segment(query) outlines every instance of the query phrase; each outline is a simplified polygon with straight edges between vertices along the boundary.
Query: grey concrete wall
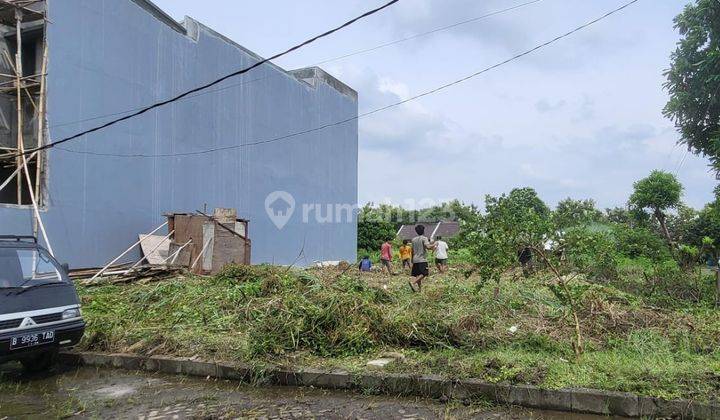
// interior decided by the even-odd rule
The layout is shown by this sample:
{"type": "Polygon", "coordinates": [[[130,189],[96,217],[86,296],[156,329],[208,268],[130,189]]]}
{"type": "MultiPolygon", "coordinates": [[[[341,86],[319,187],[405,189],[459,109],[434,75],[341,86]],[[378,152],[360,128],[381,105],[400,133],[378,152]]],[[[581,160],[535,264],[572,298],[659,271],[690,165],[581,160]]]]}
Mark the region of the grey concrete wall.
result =
{"type": "MultiPolygon", "coordinates": [[[[356,260],[356,220],[333,223],[302,222],[302,203],[353,204],[357,201],[357,122],[352,122],[278,142],[198,155],[163,157],[114,157],[101,154],[162,154],[192,152],[265,140],[357,116],[357,94],[324,75],[323,71],[301,72],[304,81],[272,65],[265,65],[247,74],[222,83],[222,91],[186,99],[49,151],[45,221],[58,258],[78,267],[99,266],[125,249],[141,234],[164,222],[163,212],[190,212],[203,207],[237,207],[240,216],[249,219],[254,262],[293,263],[304,243],[306,256],[298,264],[321,260],[356,260]],[[265,196],[279,189],[293,194],[298,207],[288,225],[279,231],[265,212],[265,196]]],[[[51,138],[55,140],[112,119],[95,117],[133,109],[171,96],[255,62],[255,55],[188,18],[183,24],[186,32],[162,21],[132,0],[49,0],[48,122],[51,138]]],[[[31,211],[5,206],[0,208],[0,230],[4,233],[27,234],[31,229],[31,211]]]]}

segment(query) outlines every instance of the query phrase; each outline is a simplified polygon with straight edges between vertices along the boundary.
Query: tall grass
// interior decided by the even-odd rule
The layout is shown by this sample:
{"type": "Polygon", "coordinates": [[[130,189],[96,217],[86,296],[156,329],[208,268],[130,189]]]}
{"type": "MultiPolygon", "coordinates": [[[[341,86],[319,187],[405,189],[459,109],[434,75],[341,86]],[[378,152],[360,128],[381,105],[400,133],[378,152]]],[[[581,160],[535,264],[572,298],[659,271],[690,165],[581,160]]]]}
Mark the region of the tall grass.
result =
{"type": "Polygon", "coordinates": [[[674,310],[648,307],[642,294],[634,294],[610,284],[590,284],[579,307],[585,330],[586,352],[579,360],[574,360],[570,343],[573,333],[561,303],[544,285],[544,274],[528,278],[513,274],[502,280],[499,297],[493,297],[494,284],[477,287],[477,279],[466,279],[461,269],[430,278],[422,294],[412,293],[403,276],[343,274],[338,269],[292,270],[267,266],[251,267],[229,267],[215,277],[183,277],[156,283],[80,288],[84,312],[89,324],[83,348],[103,351],[166,354],[256,362],[290,362],[359,369],[370,358],[390,350],[403,352],[407,358],[393,368],[400,371],[436,373],[452,376],[472,376],[490,380],[541,384],[548,387],[588,386],[666,396],[706,398],[718,393],[720,366],[720,311],[699,304],[674,310]]]}

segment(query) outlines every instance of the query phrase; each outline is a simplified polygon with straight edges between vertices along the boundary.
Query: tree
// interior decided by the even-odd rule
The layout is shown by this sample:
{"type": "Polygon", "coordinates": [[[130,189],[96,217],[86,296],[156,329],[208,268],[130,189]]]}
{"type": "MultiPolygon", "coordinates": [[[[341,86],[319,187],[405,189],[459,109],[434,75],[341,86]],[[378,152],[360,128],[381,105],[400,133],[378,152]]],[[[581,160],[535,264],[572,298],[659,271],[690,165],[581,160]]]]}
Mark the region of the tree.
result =
{"type": "Polygon", "coordinates": [[[683,188],[674,175],[663,171],[655,170],[647,177],[638,181],[634,185],[634,191],[629,200],[631,206],[638,210],[647,209],[651,209],[653,215],[659,224],[663,235],[670,246],[672,247],[674,243],[667,226],[667,217],[666,210],[679,206],[683,188]]]}
{"type": "Polygon", "coordinates": [[[509,194],[498,197],[486,196],[486,214],[482,217],[477,217],[475,226],[469,223],[465,226],[467,245],[475,261],[476,270],[480,275],[483,282],[491,280],[499,282],[503,273],[518,263],[518,253],[531,245],[537,245],[542,246],[543,242],[553,230],[550,221],[550,210],[532,188],[513,189],[509,194]]]}
{"type": "Polygon", "coordinates": [[[392,240],[396,235],[396,228],[395,224],[388,220],[387,214],[374,207],[370,204],[366,204],[360,211],[358,219],[358,245],[358,250],[365,251],[379,250],[383,242],[387,240],[392,240]]]}
{"type": "MultiPolygon", "coordinates": [[[[571,229],[563,235],[553,224],[550,210],[532,188],[513,189],[509,194],[498,197],[486,196],[486,212],[468,232],[468,245],[475,260],[476,269],[484,282],[491,279],[498,282],[509,268],[518,265],[520,252],[528,251],[548,269],[553,276],[546,280],[546,285],[558,299],[574,328],[574,338],[572,344],[576,357],[581,355],[584,348],[581,325],[582,303],[584,295],[591,285],[577,280],[584,270],[590,270],[599,277],[607,277],[610,273],[615,256],[613,244],[610,235],[581,228],[571,229]],[[547,249],[548,240],[556,245],[552,249],[547,249]]],[[[498,286],[494,290],[497,297],[498,286]]]]}
{"type": "Polygon", "coordinates": [[[614,209],[606,208],[604,217],[608,222],[625,225],[632,227],[646,227],[650,225],[650,216],[644,211],[632,208],[629,209],[620,207],[615,207],[614,209]]]}
{"type": "MultiPolygon", "coordinates": [[[[720,256],[720,198],[716,198],[715,202],[709,204],[705,206],[688,230],[689,239],[696,243],[700,242],[701,249],[710,255],[716,265],[720,256]]],[[[716,306],[720,306],[720,266],[716,274],[716,306]]]]}
{"type": "Polygon", "coordinates": [[[667,218],[667,226],[671,236],[677,243],[684,243],[695,246],[700,246],[700,241],[696,243],[691,243],[691,236],[689,230],[693,225],[699,214],[697,210],[680,202],[676,208],[676,214],[669,214],[667,218]]]}
{"type": "Polygon", "coordinates": [[[583,200],[575,200],[568,198],[561,201],[557,204],[556,209],[553,213],[553,221],[558,228],[563,229],[590,224],[601,220],[603,215],[595,206],[595,201],[591,199],[583,200]]]}
{"type": "Polygon", "coordinates": [[[615,238],[618,252],[622,255],[629,258],[646,258],[650,260],[654,263],[658,263],[673,259],[662,237],[661,237],[653,230],[642,227],[630,227],[621,225],[617,225],[613,230],[613,234],[615,238]]]}
{"type": "Polygon", "coordinates": [[[717,98],[720,91],[720,3],[716,0],[696,0],[694,4],[688,4],[682,13],[675,18],[674,23],[681,36],[676,49],[671,56],[671,66],[665,73],[667,80],[665,86],[671,97],[664,109],[664,114],[674,122],[681,135],[680,142],[686,144],[693,153],[702,154],[708,157],[716,168],[720,168],[720,102],[717,98]]]}

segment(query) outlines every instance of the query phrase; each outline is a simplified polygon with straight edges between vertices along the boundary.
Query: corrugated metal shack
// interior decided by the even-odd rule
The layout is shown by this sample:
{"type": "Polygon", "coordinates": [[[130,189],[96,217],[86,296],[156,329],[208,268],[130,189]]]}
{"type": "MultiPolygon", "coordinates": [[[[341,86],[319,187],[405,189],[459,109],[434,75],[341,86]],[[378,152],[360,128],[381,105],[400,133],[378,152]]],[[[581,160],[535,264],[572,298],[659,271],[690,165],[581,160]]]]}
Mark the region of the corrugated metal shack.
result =
{"type": "MultiPolygon", "coordinates": [[[[303,221],[303,204],[353,206],[357,200],[357,121],[353,121],[266,144],[248,145],[357,116],[357,93],[317,67],[289,72],[269,63],[211,89],[34,156],[27,163],[29,181],[20,172],[9,177],[19,167],[16,159],[0,160],[0,184],[8,176],[14,183],[0,197],[0,231],[5,234],[29,234],[44,228],[33,224],[32,190],[50,240],[57,244],[56,257],[74,267],[100,267],[137,240],[137,234],[149,232],[164,221],[162,215],[171,212],[193,212],[202,206],[237,208],[240,218],[252,221],[253,263],[292,264],[302,248],[305,258],[300,264],[329,260],[356,260],[356,222],[354,216],[329,223],[312,217],[303,221]],[[281,190],[291,195],[298,208],[281,228],[275,225],[265,206],[265,198],[281,190]]],[[[23,41],[21,77],[0,79],[0,92],[7,100],[0,102],[0,145],[7,152],[72,135],[159,100],[163,100],[258,61],[257,55],[191,18],[176,22],[148,0],[54,0],[16,3],[0,0],[0,55],[0,72],[12,75],[18,34],[23,41]],[[17,5],[30,5],[34,10],[23,13],[18,29],[13,26],[17,5]],[[25,97],[19,111],[13,96],[25,97]]],[[[136,261],[141,254],[135,249],[123,261],[136,261]]]]}

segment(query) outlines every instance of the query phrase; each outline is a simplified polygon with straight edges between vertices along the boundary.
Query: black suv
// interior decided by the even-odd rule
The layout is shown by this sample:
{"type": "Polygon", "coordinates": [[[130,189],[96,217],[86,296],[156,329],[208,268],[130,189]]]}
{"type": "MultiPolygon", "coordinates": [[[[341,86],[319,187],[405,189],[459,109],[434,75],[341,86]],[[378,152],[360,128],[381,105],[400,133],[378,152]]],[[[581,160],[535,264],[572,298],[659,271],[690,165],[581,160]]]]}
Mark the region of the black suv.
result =
{"type": "Polygon", "coordinates": [[[85,324],[81,315],[79,300],[76,290],[68,275],[67,266],[59,264],[46,249],[38,245],[35,237],[9,236],[0,236],[0,363],[11,361],[20,361],[26,369],[33,371],[45,370],[53,364],[60,348],[75,346],[84,334],[85,324]]]}

